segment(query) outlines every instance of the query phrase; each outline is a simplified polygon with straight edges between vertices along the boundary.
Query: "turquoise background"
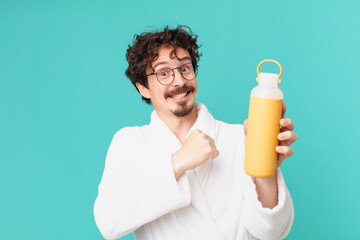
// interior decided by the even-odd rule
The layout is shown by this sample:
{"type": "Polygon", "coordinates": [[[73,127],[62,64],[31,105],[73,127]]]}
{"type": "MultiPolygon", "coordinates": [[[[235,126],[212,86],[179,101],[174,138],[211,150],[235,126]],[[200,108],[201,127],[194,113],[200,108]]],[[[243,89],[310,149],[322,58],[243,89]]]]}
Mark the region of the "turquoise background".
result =
{"type": "MultiPolygon", "coordinates": [[[[144,103],[124,73],[127,66],[124,54],[134,34],[180,24],[189,25],[199,37],[201,57],[198,79],[199,89],[197,101],[205,104],[216,119],[232,123],[242,123],[247,117],[250,90],[256,85],[256,67],[261,60],[271,58],[279,61],[284,69],[281,86],[288,108],[286,116],[294,121],[299,139],[293,146],[295,154],[284,162],[282,169],[295,205],[295,219],[292,230],[286,239],[360,239],[359,175],[360,159],[358,148],[360,112],[359,73],[360,38],[359,1],[198,1],[11,1],[0,0],[0,179],[0,239],[103,239],[94,222],[93,207],[102,174],[106,153],[114,133],[122,127],[148,124],[152,107],[144,103]]],[[[261,71],[279,72],[275,64],[265,64],[261,71]]],[[[121,239],[133,239],[131,234],[121,239]]]]}

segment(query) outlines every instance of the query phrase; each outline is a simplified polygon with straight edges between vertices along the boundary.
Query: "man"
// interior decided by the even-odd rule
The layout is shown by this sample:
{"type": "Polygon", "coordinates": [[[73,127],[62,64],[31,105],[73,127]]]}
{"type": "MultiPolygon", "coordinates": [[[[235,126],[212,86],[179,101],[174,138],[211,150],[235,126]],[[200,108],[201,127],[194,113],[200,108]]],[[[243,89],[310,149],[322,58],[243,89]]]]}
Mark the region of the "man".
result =
{"type": "MultiPolygon", "coordinates": [[[[159,240],[170,240],[201,239],[208,240],[231,239],[282,239],[290,232],[294,216],[293,204],[279,167],[274,176],[269,178],[252,178],[244,173],[244,161],[246,128],[247,124],[228,124],[214,119],[203,104],[195,102],[198,88],[196,76],[199,54],[196,36],[186,31],[181,25],[175,29],[165,28],[162,32],[137,34],[133,44],[129,48],[126,55],[129,65],[126,73],[144,100],[154,106],[149,125],[122,128],[114,136],[106,155],[105,167],[94,206],[95,221],[102,235],[107,239],[116,239],[133,231],[136,239],[159,240]]],[[[282,118],[280,122],[282,137],[279,134],[278,167],[286,157],[292,156],[293,150],[289,146],[296,141],[297,135],[291,131],[295,128],[291,120],[282,118]]],[[[284,103],[283,108],[283,117],[287,108],[284,103]]]]}

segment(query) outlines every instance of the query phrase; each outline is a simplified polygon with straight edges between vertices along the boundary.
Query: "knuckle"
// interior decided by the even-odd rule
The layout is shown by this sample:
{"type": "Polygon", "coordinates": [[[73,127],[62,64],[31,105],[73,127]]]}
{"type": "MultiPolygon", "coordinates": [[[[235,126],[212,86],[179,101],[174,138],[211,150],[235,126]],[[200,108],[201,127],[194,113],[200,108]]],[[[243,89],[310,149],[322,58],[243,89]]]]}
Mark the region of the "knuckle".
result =
{"type": "Polygon", "coordinates": [[[280,140],[288,140],[291,136],[291,132],[289,131],[286,131],[282,132],[280,136],[280,140]]]}
{"type": "Polygon", "coordinates": [[[282,154],[287,155],[288,153],[288,147],[286,146],[282,146],[280,150],[282,154]]]}
{"type": "Polygon", "coordinates": [[[201,134],[201,138],[208,143],[209,142],[210,142],[206,134],[202,133],[201,134]]]}
{"type": "Polygon", "coordinates": [[[287,139],[291,138],[291,131],[287,131],[283,134],[285,134],[285,138],[287,139]]]}
{"type": "Polygon", "coordinates": [[[291,136],[293,141],[295,142],[297,139],[297,134],[293,132],[291,133],[292,135],[291,136]]]}
{"type": "Polygon", "coordinates": [[[289,151],[290,147],[285,147],[284,152],[287,156],[288,155],[290,154],[290,149],[289,151]]]}
{"type": "Polygon", "coordinates": [[[287,119],[288,125],[292,125],[293,123],[291,119],[289,118],[287,119]]]}
{"type": "Polygon", "coordinates": [[[212,147],[210,143],[208,142],[207,141],[205,148],[207,152],[210,152],[212,149],[212,147]]]}
{"type": "Polygon", "coordinates": [[[287,151],[288,156],[289,156],[293,155],[294,151],[290,146],[287,151]]]}
{"type": "Polygon", "coordinates": [[[288,136],[289,140],[293,140],[291,139],[295,138],[295,133],[291,131],[289,131],[288,136]]]}
{"type": "Polygon", "coordinates": [[[200,133],[202,132],[198,129],[196,129],[192,132],[196,133],[200,133]]]}

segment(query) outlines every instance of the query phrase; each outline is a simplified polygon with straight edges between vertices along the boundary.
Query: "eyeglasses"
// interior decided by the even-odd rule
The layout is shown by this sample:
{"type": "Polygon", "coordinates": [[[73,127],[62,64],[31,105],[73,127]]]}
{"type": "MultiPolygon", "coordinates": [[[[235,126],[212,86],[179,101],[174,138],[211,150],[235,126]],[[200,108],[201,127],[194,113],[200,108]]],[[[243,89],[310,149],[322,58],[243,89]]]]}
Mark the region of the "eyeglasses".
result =
{"type": "Polygon", "coordinates": [[[169,85],[173,82],[175,77],[175,73],[174,70],[179,69],[181,74],[184,79],[190,81],[196,78],[196,74],[191,63],[188,63],[181,66],[182,67],[172,68],[162,68],[160,69],[156,72],[148,74],[145,76],[155,75],[160,84],[165,85],[169,85]]]}

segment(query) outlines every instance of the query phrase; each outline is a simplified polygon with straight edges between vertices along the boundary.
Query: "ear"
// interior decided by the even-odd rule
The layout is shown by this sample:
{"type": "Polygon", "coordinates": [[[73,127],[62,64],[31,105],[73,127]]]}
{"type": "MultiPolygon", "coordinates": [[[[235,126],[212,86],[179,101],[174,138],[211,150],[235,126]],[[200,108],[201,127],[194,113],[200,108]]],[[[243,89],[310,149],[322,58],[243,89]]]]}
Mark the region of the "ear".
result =
{"type": "Polygon", "coordinates": [[[147,88],[141,84],[137,82],[136,81],[136,86],[140,93],[144,98],[150,99],[150,93],[148,88],[147,88]]]}

